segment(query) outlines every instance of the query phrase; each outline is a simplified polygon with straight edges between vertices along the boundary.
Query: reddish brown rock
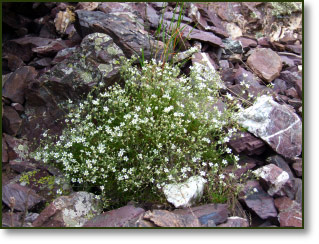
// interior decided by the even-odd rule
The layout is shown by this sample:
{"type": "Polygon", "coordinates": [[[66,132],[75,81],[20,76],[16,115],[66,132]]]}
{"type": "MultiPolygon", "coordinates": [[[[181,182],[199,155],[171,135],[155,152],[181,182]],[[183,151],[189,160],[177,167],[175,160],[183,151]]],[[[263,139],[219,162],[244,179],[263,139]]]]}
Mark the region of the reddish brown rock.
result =
{"type": "Polygon", "coordinates": [[[18,68],[25,65],[25,63],[18,57],[9,53],[3,56],[3,64],[4,68],[8,68],[10,71],[14,71],[18,68]]]}
{"type": "Polygon", "coordinates": [[[293,167],[294,171],[298,177],[302,177],[302,165],[303,167],[302,159],[301,158],[297,159],[292,165],[292,169],[293,167]]]}
{"type": "Polygon", "coordinates": [[[233,149],[236,154],[243,153],[247,155],[258,155],[262,154],[265,150],[266,148],[266,144],[260,139],[247,132],[241,132],[232,136],[227,144],[233,149]]]}
{"type": "Polygon", "coordinates": [[[265,48],[261,48],[259,49],[255,49],[252,53],[247,60],[248,65],[259,77],[268,82],[272,81],[279,76],[282,68],[282,64],[280,56],[276,53],[270,49],[265,48]]]}
{"type": "Polygon", "coordinates": [[[85,10],[92,11],[98,8],[98,7],[100,3],[98,2],[79,2],[76,7],[76,9],[81,9],[85,10]]]}
{"type": "Polygon", "coordinates": [[[151,211],[147,211],[143,217],[145,219],[150,221],[159,227],[201,227],[201,225],[198,219],[192,215],[177,214],[173,212],[170,212],[166,210],[155,210],[151,211]]]}
{"type": "Polygon", "coordinates": [[[11,103],[11,106],[20,114],[24,112],[24,108],[21,104],[17,103],[11,103]]]}
{"type": "Polygon", "coordinates": [[[302,55],[302,45],[286,45],[285,47],[287,51],[289,51],[300,55],[301,53],[302,55]]]}
{"type": "Polygon", "coordinates": [[[283,170],[288,173],[290,179],[292,179],[294,178],[294,174],[293,174],[287,161],[282,157],[278,155],[274,155],[276,156],[272,156],[268,158],[267,157],[267,162],[268,162],[277,166],[283,170]]]}
{"type": "Polygon", "coordinates": [[[249,227],[249,223],[248,220],[240,217],[234,216],[230,217],[228,217],[226,223],[218,225],[217,227],[249,227]]]}
{"type": "Polygon", "coordinates": [[[2,122],[3,128],[3,132],[4,132],[10,135],[15,136],[19,133],[22,122],[22,120],[19,115],[13,107],[9,106],[4,106],[4,110],[2,122]]]}
{"type": "Polygon", "coordinates": [[[8,161],[8,151],[7,153],[8,147],[4,137],[2,137],[2,163],[7,163],[8,161]]]}
{"type": "Polygon", "coordinates": [[[303,225],[302,212],[302,208],[300,204],[295,201],[292,200],[287,197],[283,197],[275,199],[275,205],[276,207],[279,211],[278,219],[280,223],[280,227],[302,227],[303,225]]]}
{"type": "Polygon", "coordinates": [[[29,83],[34,80],[37,74],[36,70],[32,67],[28,66],[25,66],[18,69],[14,72],[7,78],[3,87],[2,94],[5,98],[9,98],[12,102],[23,104],[25,99],[24,94],[25,94],[25,90],[28,84],[29,83]]]}
{"type": "Polygon", "coordinates": [[[18,173],[22,173],[30,171],[36,170],[36,165],[27,161],[15,160],[13,160],[9,162],[9,164],[10,168],[18,172],[18,173]]]}
{"type": "Polygon", "coordinates": [[[178,209],[174,210],[175,215],[176,214],[187,215],[192,215],[194,214],[199,220],[201,225],[203,226],[207,225],[208,221],[213,220],[216,225],[223,223],[227,220],[228,212],[228,208],[226,204],[206,204],[204,205],[203,205],[186,209],[178,209]]]}
{"type": "Polygon", "coordinates": [[[122,227],[128,224],[128,222],[132,222],[137,221],[137,220],[145,211],[144,209],[132,206],[133,205],[128,205],[118,209],[112,210],[99,215],[88,221],[82,226],[85,227],[122,227]]]}
{"type": "Polygon", "coordinates": [[[253,48],[257,47],[257,41],[253,39],[246,37],[241,37],[236,40],[239,40],[241,43],[242,47],[245,52],[249,51],[252,47],[253,48]]]}
{"type": "Polygon", "coordinates": [[[38,195],[35,191],[27,187],[16,184],[15,183],[11,184],[10,183],[3,186],[2,191],[2,201],[9,207],[10,197],[14,197],[15,199],[15,204],[14,209],[20,211],[24,211],[27,209],[31,209],[44,200],[43,198],[38,195]]]}
{"type": "Polygon", "coordinates": [[[266,219],[270,218],[277,217],[277,212],[275,207],[273,198],[268,195],[263,189],[260,185],[258,181],[254,180],[255,181],[248,181],[244,187],[244,188],[240,194],[240,198],[239,200],[245,204],[249,209],[255,213],[262,219],[266,219]]]}
{"type": "Polygon", "coordinates": [[[270,46],[270,42],[268,37],[262,37],[257,40],[258,41],[258,45],[260,45],[262,47],[269,48],[270,46]]]}
{"type": "Polygon", "coordinates": [[[54,40],[49,43],[49,44],[41,46],[36,47],[32,49],[32,51],[38,54],[45,56],[50,56],[62,50],[71,46],[72,44],[68,41],[58,40],[54,40]]]}
{"type": "Polygon", "coordinates": [[[302,81],[303,80],[299,79],[297,81],[296,79],[295,86],[295,87],[299,97],[300,98],[302,99],[302,81]]]}

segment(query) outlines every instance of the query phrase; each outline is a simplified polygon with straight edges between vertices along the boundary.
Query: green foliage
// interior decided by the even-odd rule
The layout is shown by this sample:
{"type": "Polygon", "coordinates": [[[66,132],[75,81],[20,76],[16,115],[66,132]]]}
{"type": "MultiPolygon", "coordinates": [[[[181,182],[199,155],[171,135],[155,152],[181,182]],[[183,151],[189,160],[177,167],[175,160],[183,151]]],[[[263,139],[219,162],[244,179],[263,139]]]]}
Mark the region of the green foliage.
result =
{"type": "Polygon", "coordinates": [[[129,60],[122,60],[122,68],[121,73],[125,83],[124,88],[117,84],[106,89],[102,83],[91,92],[86,99],[77,104],[69,103],[72,109],[65,119],[67,126],[60,137],[43,134],[41,145],[33,155],[34,159],[55,165],[62,170],[66,178],[70,180],[75,188],[93,192],[108,205],[115,202],[119,205],[124,204],[131,200],[142,201],[164,201],[164,197],[161,189],[167,184],[186,181],[190,176],[199,175],[205,178],[209,183],[205,199],[211,202],[222,202],[228,197],[238,193],[237,178],[225,168],[232,165],[234,170],[240,167],[237,163],[239,159],[226,145],[233,133],[237,131],[238,127],[235,120],[235,111],[240,107],[237,101],[229,94],[221,95],[220,90],[222,82],[218,74],[204,65],[196,64],[191,69],[190,77],[182,75],[178,67],[153,60],[149,62],[144,60],[144,66],[140,69],[132,65],[137,60],[133,58],[129,60]],[[216,105],[222,100],[227,103],[226,108],[221,112],[216,105]]]}
{"type": "Polygon", "coordinates": [[[282,16],[289,15],[294,12],[299,11],[302,9],[302,4],[299,2],[271,2],[271,4],[273,8],[272,14],[277,17],[282,16]]]}

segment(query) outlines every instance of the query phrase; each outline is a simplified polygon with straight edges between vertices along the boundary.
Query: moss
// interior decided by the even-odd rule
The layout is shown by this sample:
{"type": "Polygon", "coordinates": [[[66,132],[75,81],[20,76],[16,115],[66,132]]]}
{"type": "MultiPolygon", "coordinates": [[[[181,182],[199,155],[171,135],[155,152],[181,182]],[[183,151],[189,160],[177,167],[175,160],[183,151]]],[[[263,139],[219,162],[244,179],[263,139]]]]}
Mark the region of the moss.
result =
{"type": "Polygon", "coordinates": [[[272,14],[275,16],[279,17],[280,16],[289,15],[294,12],[301,11],[302,7],[301,3],[295,2],[271,2],[271,4],[273,8],[272,14]]]}

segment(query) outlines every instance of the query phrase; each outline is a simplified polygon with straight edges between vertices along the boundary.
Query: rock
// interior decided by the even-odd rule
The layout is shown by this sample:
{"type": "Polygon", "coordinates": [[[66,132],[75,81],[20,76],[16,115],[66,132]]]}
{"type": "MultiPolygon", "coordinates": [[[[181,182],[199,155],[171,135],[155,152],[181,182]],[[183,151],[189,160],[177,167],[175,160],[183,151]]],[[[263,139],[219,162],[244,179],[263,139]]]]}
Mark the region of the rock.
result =
{"type": "Polygon", "coordinates": [[[272,156],[268,158],[267,157],[267,162],[270,162],[268,163],[273,164],[280,168],[284,171],[288,173],[289,177],[289,179],[293,179],[294,177],[294,175],[291,170],[287,162],[280,156],[278,155],[274,155],[276,156],[272,156]]]}
{"type": "Polygon", "coordinates": [[[9,164],[10,168],[14,170],[19,173],[22,173],[36,170],[36,165],[27,161],[15,160],[13,160],[9,162],[9,164]]]}
{"type": "Polygon", "coordinates": [[[27,187],[19,185],[20,184],[9,184],[11,183],[4,185],[2,189],[2,200],[8,207],[10,202],[10,198],[13,197],[15,198],[15,203],[14,208],[15,210],[24,212],[26,209],[29,210],[33,208],[38,204],[42,202],[43,202],[44,199],[38,195],[35,191],[27,187]]]}
{"type": "Polygon", "coordinates": [[[287,158],[292,158],[301,154],[302,146],[302,124],[300,119],[296,114],[292,112],[284,105],[279,105],[278,103],[274,102],[272,98],[267,96],[260,96],[254,105],[242,111],[239,115],[239,121],[243,127],[247,128],[249,132],[260,138],[270,145],[273,150],[287,158]]]}
{"type": "Polygon", "coordinates": [[[27,158],[28,146],[28,141],[11,136],[5,133],[2,134],[2,135],[5,140],[8,147],[7,152],[9,161],[14,160],[18,158],[20,160],[25,160],[26,156],[27,158]]]}
{"type": "Polygon", "coordinates": [[[13,107],[9,106],[4,106],[4,110],[3,117],[2,121],[3,131],[4,132],[10,135],[15,136],[20,132],[20,128],[22,124],[22,120],[19,115],[13,107]]]}
{"type": "Polygon", "coordinates": [[[282,64],[280,56],[276,53],[270,49],[265,48],[261,48],[259,49],[255,49],[252,53],[248,58],[247,60],[247,64],[259,77],[268,82],[272,81],[279,76],[282,68],[282,64]]]}
{"type": "Polygon", "coordinates": [[[239,54],[243,53],[243,49],[240,41],[228,39],[223,39],[222,41],[225,47],[225,52],[227,55],[231,55],[235,53],[239,54]]]}
{"type": "Polygon", "coordinates": [[[24,112],[24,108],[21,104],[17,103],[11,103],[11,105],[19,114],[20,115],[24,112]]]}
{"type": "Polygon", "coordinates": [[[242,30],[234,23],[227,23],[226,28],[227,31],[230,37],[230,38],[234,40],[242,36],[242,30]]]}
{"type": "Polygon", "coordinates": [[[85,192],[76,192],[68,196],[62,196],[53,201],[53,202],[44,209],[33,223],[33,227],[80,227],[84,225],[87,221],[95,216],[101,212],[101,210],[98,205],[98,201],[95,199],[94,194],[85,192]]]}
{"type": "Polygon", "coordinates": [[[286,67],[291,67],[295,65],[294,60],[288,56],[286,55],[280,55],[282,61],[283,67],[283,68],[286,67]]]}
{"type": "Polygon", "coordinates": [[[7,69],[11,71],[14,71],[19,68],[25,65],[25,63],[21,60],[22,59],[16,56],[17,55],[13,55],[9,53],[8,54],[3,56],[3,65],[4,69],[7,69]]]}
{"type": "Polygon", "coordinates": [[[46,56],[51,56],[55,54],[61,50],[68,48],[73,44],[68,41],[58,40],[54,40],[49,43],[49,44],[41,46],[36,47],[31,50],[39,55],[46,56]]]}
{"type": "Polygon", "coordinates": [[[198,219],[192,215],[189,215],[177,214],[173,212],[170,212],[166,210],[155,210],[151,211],[147,211],[144,216],[143,218],[150,221],[155,225],[159,227],[201,227],[201,225],[198,219]]]}
{"type": "Polygon", "coordinates": [[[190,3],[189,10],[189,17],[193,19],[193,21],[197,24],[197,28],[202,30],[206,30],[209,29],[209,26],[205,18],[201,16],[201,12],[200,14],[198,7],[194,4],[190,3]]]}
{"type": "Polygon", "coordinates": [[[294,178],[290,179],[276,195],[280,197],[282,196],[286,196],[292,200],[294,200],[299,203],[302,204],[303,197],[302,196],[302,190],[303,184],[301,179],[299,178],[294,178]]]}
{"type": "Polygon", "coordinates": [[[32,67],[28,66],[25,66],[18,69],[14,72],[7,78],[3,87],[2,94],[4,97],[8,98],[13,102],[23,104],[25,100],[25,90],[28,84],[34,80],[36,78],[37,74],[36,70],[32,67]]]}
{"type": "Polygon", "coordinates": [[[302,173],[303,163],[301,158],[298,158],[292,165],[292,167],[294,171],[298,177],[302,177],[302,173]]]}
{"type": "Polygon", "coordinates": [[[2,212],[2,227],[21,227],[21,218],[22,218],[24,214],[21,212],[12,212],[14,213],[8,212],[2,212]]]}
{"type": "Polygon", "coordinates": [[[270,41],[268,37],[260,37],[262,38],[258,38],[257,43],[258,41],[258,45],[260,45],[262,47],[269,48],[270,46],[270,41]]]}
{"type": "Polygon", "coordinates": [[[201,226],[205,226],[210,222],[208,221],[212,221],[217,225],[223,223],[227,220],[228,214],[228,208],[227,204],[204,204],[206,205],[202,205],[190,208],[182,209],[177,209],[173,211],[174,213],[184,215],[195,215],[198,219],[200,222],[201,226]]]}
{"type": "Polygon", "coordinates": [[[287,45],[285,46],[286,50],[287,50],[300,55],[302,54],[302,45],[287,45]]]}
{"type": "Polygon", "coordinates": [[[254,39],[253,39],[246,37],[240,37],[236,40],[240,41],[243,51],[247,52],[248,51],[252,48],[258,47],[257,46],[257,41],[254,39]]]}
{"type": "Polygon", "coordinates": [[[236,154],[243,153],[250,156],[251,155],[258,155],[262,154],[265,150],[266,148],[266,144],[260,139],[247,132],[239,132],[241,133],[237,133],[231,137],[229,142],[227,143],[230,147],[236,154]]]}
{"type": "Polygon", "coordinates": [[[278,78],[274,80],[273,83],[274,86],[273,87],[274,92],[282,94],[284,94],[284,93],[287,89],[286,82],[284,80],[280,79],[279,80],[278,78]]]}
{"type": "Polygon", "coordinates": [[[162,43],[154,40],[153,37],[146,35],[146,32],[138,28],[135,15],[128,19],[128,18],[118,15],[111,13],[106,14],[102,12],[98,11],[93,11],[77,10],[76,12],[78,19],[75,26],[79,33],[83,36],[93,33],[97,32],[106,34],[110,36],[118,46],[122,49],[126,57],[130,57],[134,54],[141,56],[141,49],[143,49],[145,59],[150,59],[155,47],[157,47],[159,51],[159,58],[161,55],[162,43]]]}
{"type": "Polygon", "coordinates": [[[247,182],[244,188],[240,194],[240,198],[239,200],[245,204],[249,209],[258,215],[261,219],[265,219],[277,217],[277,212],[275,207],[273,198],[268,195],[262,188],[256,180],[252,180],[247,182]]]}
{"type": "Polygon", "coordinates": [[[70,48],[66,48],[62,50],[59,51],[56,55],[52,61],[53,66],[54,65],[59,63],[68,58],[73,54],[75,53],[76,49],[77,48],[74,47],[70,48]]]}
{"type": "Polygon", "coordinates": [[[81,9],[85,10],[92,11],[98,8],[98,7],[100,3],[98,2],[79,2],[76,7],[76,9],[81,9]]]}
{"type": "Polygon", "coordinates": [[[25,62],[29,62],[33,56],[34,54],[32,50],[32,49],[48,45],[52,42],[56,42],[56,40],[54,39],[45,38],[39,37],[35,37],[27,36],[29,37],[25,37],[17,39],[10,40],[4,47],[4,53],[10,53],[17,56],[23,60],[25,62]]]}
{"type": "Polygon", "coordinates": [[[84,227],[122,227],[126,226],[130,222],[136,222],[139,217],[145,212],[145,210],[141,208],[132,206],[133,205],[129,205],[113,210],[100,214],[86,222],[83,226],[84,227]]]}
{"type": "Polygon", "coordinates": [[[298,94],[295,88],[293,87],[290,88],[285,91],[285,95],[291,98],[298,98],[298,94]]]}
{"type": "Polygon", "coordinates": [[[302,95],[303,91],[302,93],[303,89],[302,88],[303,86],[302,81],[303,80],[300,79],[296,80],[295,85],[295,87],[299,97],[300,98],[302,99],[303,96],[302,95]]]}
{"type": "Polygon", "coordinates": [[[237,216],[231,216],[233,217],[228,217],[226,223],[218,225],[217,227],[249,227],[249,223],[248,220],[237,216]]]}
{"type": "Polygon", "coordinates": [[[193,66],[197,63],[201,65],[203,65],[207,67],[213,72],[217,69],[217,65],[216,64],[210,57],[208,53],[199,52],[192,55],[192,62],[193,66]]]}
{"type": "Polygon", "coordinates": [[[74,18],[74,13],[68,9],[65,10],[67,11],[59,11],[56,15],[54,21],[56,31],[61,34],[65,34],[66,31],[70,24],[74,21],[75,17],[74,18]]]}
{"type": "Polygon", "coordinates": [[[160,20],[160,16],[158,15],[156,11],[152,6],[148,4],[146,7],[146,18],[151,25],[151,27],[156,28],[157,28],[160,20]]]}
{"type": "Polygon", "coordinates": [[[302,212],[302,208],[300,204],[295,201],[288,199],[290,198],[284,197],[279,198],[275,199],[275,203],[276,207],[279,211],[278,219],[280,223],[280,227],[302,227],[303,225],[302,212]]]}
{"type": "Polygon", "coordinates": [[[8,161],[8,151],[7,153],[8,147],[6,141],[4,137],[2,137],[2,152],[1,150],[2,154],[2,163],[7,163],[8,161]]]}
{"type": "Polygon", "coordinates": [[[209,26],[206,31],[212,32],[217,36],[221,38],[228,38],[229,36],[227,32],[222,29],[212,26],[209,26]]]}
{"type": "MultiPolygon", "coordinates": [[[[296,85],[300,86],[302,92],[302,77],[296,72],[292,72],[288,70],[287,70],[280,72],[280,76],[279,78],[285,81],[287,86],[287,90],[288,89],[292,87],[295,87],[296,85]]],[[[296,90],[298,91],[298,89],[296,86],[296,90]]],[[[299,95],[301,95],[300,93],[299,95]]]]}
{"type": "Polygon", "coordinates": [[[287,172],[282,170],[282,169],[273,164],[269,164],[269,165],[264,166],[252,172],[257,176],[255,177],[260,177],[261,181],[266,184],[267,188],[268,188],[267,193],[271,196],[275,195],[278,191],[280,191],[282,187],[286,184],[289,179],[289,176],[287,172]]]}
{"type": "Polygon", "coordinates": [[[168,184],[163,187],[163,191],[166,197],[167,201],[173,204],[176,208],[183,207],[189,207],[195,202],[199,199],[200,199],[203,193],[204,185],[206,182],[206,180],[200,176],[191,176],[185,183],[168,184]]]}
{"type": "Polygon", "coordinates": [[[119,12],[131,12],[133,8],[132,3],[114,2],[101,2],[98,7],[98,10],[104,12],[104,13],[119,12]]]}

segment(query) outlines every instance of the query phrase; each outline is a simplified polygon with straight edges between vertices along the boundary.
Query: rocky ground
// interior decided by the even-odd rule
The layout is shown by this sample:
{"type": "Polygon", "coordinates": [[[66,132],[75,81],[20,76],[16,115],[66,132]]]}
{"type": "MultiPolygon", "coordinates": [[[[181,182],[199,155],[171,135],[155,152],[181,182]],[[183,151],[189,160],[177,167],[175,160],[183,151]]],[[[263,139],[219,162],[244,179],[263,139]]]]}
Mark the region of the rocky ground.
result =
{"type": "MultiPolygon", "coordinates": [[[[106,83],[111,84],[119,78],[119,66],[114,60],[123,55],[129,57],[143,48],[145,57],[151,57],[151,42],[161,47],[165,45],[151,36],[159,23],[164,3],[7,3],[3,3],[2,110],[2,226],[7,227],[70,227],[74,226],[99,227],[302,227],[302,99],[302,18],[300,10],[279,18],[272,15],[271,3],[229,3],[225,2],[204,4],[187,3],[182,23],[184,27],[184,51],[193,46],[199,46],[201,51],[193,56],[186,66],[205,59],[220,73],[225,86],[235,94],[241,94],[246,89],[253,95],[270,93],[273,99],[264,98],[241,115],[239,122],[249,130],[230,139],[228,144],[247,164],[238,174],[251,168],[260,179],[248,181],[240,195],[236,211],[231,211],[226,204],[205,204],[183,209],[148,203],[129,202],[127,206],[102,213],[92,193],[76,192],[69,188],[70,195],[56,198],[54,194],[57,182],[52,180],[52,176],[63,181],[63,176],[59,171],[40,162],[26,160],[25,151],[33,148],[32,142],[46,129],[50,129],[55,133],[60,133],[64,125],[57,121],[65,114],[58,105],[63,104],[68,98],[77,99],[103,77],[106,83]],[[104,33],[110,37],[102,46],[103,52],[92,51],[103,38],[96,33],[104,33]],[[25,177],[28,171],[28,184],[22,184],[21,177],[25,177]],[[240,83],[244,81],[249,84],[245,88],[240,83]],[[93,39],[84,37],[93,33],[93,39]]],[[[179,12],[180,8],[170,2],[164,14],[164,24],[170,25],[174,11],[179,12]]],[[[70,187],[66,181],[65,188],[70,187]]]]}

